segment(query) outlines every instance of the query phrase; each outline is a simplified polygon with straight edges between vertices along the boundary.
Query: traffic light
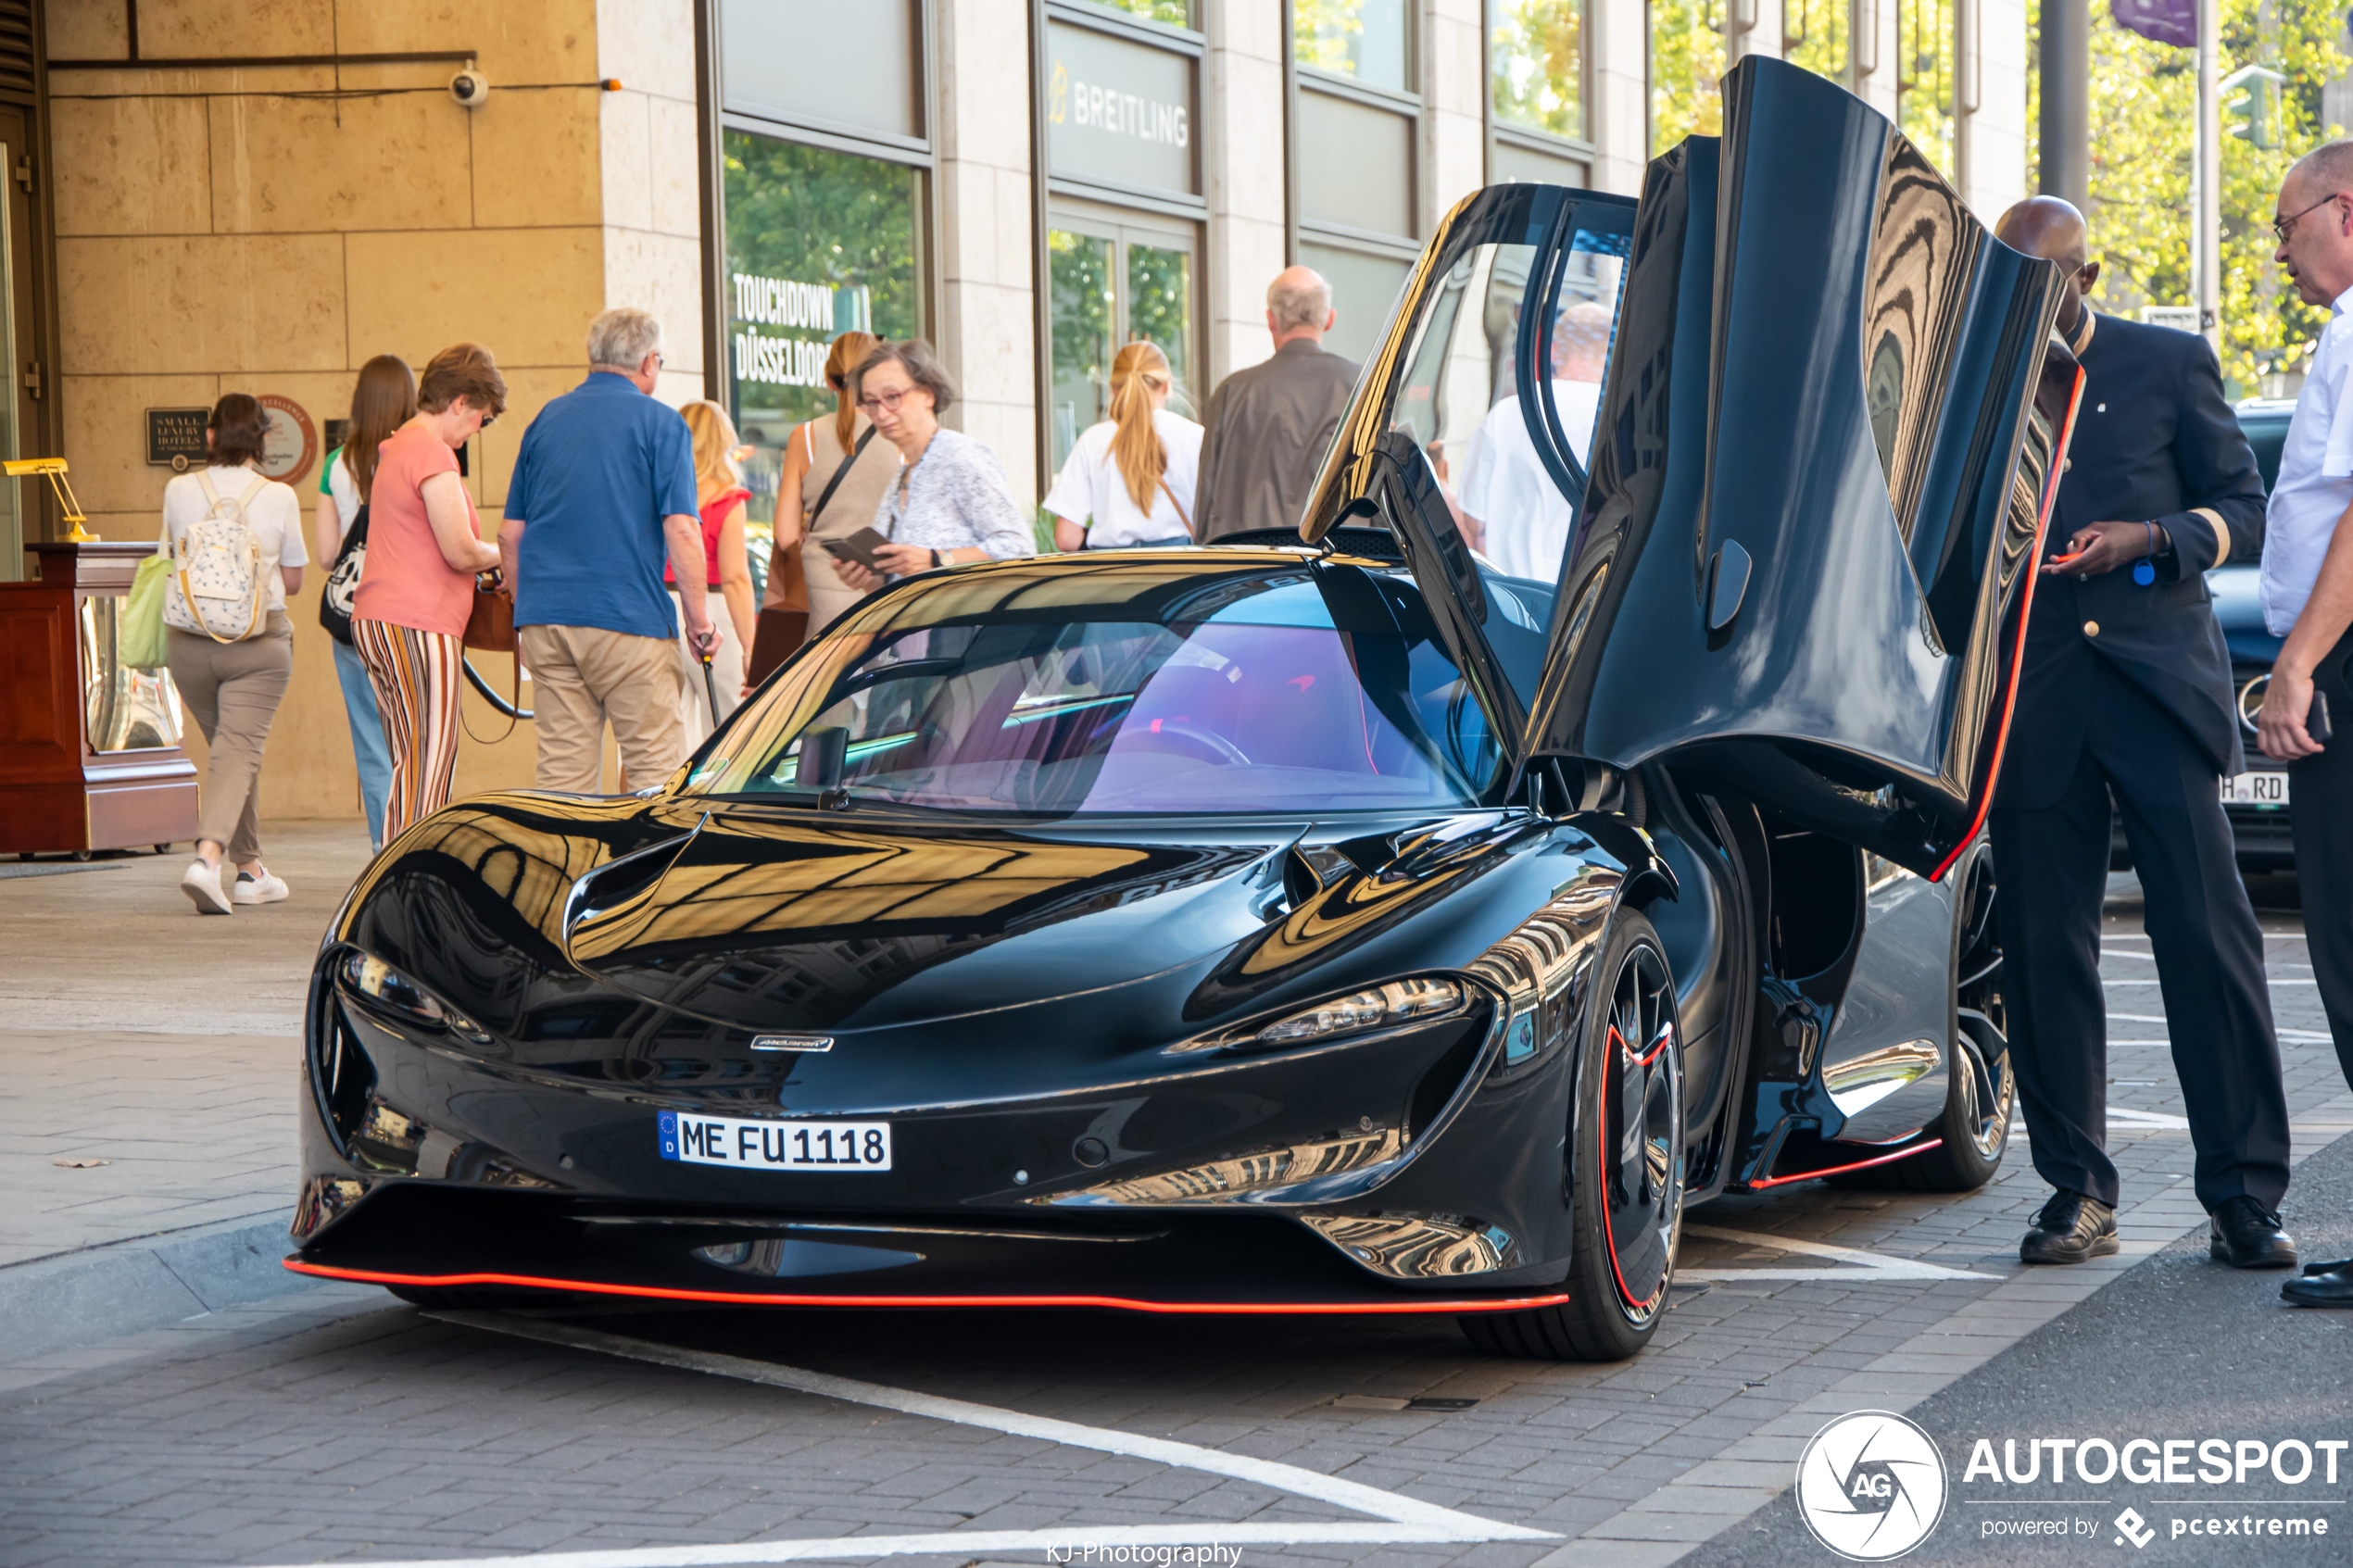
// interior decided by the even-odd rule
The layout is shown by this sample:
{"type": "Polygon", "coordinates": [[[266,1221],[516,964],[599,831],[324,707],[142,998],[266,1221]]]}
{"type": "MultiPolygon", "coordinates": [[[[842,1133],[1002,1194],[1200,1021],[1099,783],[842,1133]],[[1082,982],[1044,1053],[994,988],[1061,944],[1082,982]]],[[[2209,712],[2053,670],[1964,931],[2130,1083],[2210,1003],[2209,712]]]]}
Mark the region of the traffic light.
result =
{"type": "Polygon", "coordinates": [[[2219,83],[2223,114],[2231,134],[2264,150],[2275,148],[2281,143],[2281,88],[2287,79],[2280,72],[2260,65],[2249,65],[2231,73],[2219,83]]]}

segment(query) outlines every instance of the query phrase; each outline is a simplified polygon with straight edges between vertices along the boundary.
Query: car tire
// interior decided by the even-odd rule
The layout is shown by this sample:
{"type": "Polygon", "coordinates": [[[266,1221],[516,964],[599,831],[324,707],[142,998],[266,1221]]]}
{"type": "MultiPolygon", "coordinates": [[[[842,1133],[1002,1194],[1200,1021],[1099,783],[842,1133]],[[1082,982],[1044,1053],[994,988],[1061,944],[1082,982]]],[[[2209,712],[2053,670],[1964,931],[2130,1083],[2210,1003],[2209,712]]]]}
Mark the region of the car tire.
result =
{"type": "Polygon", "coordinates": [[[1459,1315],[1458,1322],[1474,1347],[1492,1354],[1575,1361],[1620,1361],[1637,1355],[1654,1336],[1666,1309],[1682,1217],[1686,1173],[1682,1062],[1672,972],[1655,929],[1638,910],[1618,910],[1594,966],[1595,985],[1574,1062],[1566,1195],[1571,1216],[1572,1252],[1565,1304],[1513,1311],[1459,1315]],[[1639,1136],[1627,1135],[1639,1118],[1639,1136]]]}
{"type": "Polygon", "coordinates": [[[1946,1104],[1938,1120],[1925,1133],[1942,1140],[1940,1147],[1918,1156],[1835,1179],[1836,1185],[1952,1195],[1979,1189],[1994,1177],[2006,1153],[2016,1100],[2016,1077],[2007,1049],[2002,985],[2002,952],[1995,911],[1995,886],[1991,849],[1981,843],[1958,880],[1955,953],[1956,1031],[1946,1104]]]}

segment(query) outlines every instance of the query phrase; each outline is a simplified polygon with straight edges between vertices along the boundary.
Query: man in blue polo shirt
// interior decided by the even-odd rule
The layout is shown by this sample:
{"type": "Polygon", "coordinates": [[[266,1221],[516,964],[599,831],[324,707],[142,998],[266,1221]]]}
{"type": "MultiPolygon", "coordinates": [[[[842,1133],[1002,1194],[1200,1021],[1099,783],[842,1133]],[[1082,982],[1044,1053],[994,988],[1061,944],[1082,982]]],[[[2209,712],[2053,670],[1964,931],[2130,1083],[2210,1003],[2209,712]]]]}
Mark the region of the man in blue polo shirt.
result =
{"type": "Polygon", "coordinates": [[[544,789],[593,793],[600,788],[603,727],[610,721],[626,778],[636,788],[661,783],[688,751],[680,702],[686,689],[663,569],[665,554],[674,569],[691,642],[707,652],[718,640],[704,600],[706,577],[690,433],[679,413],[651,396],[663,361],[661,326],[648,312],[626,307],[606,311],[591,323],[587,344],[591,372],[581,386],[547,403],[524,433],[509,485],[498,541],[509,583],[513,585],[519,651],[535,682],[537,784],[544,789]]]}

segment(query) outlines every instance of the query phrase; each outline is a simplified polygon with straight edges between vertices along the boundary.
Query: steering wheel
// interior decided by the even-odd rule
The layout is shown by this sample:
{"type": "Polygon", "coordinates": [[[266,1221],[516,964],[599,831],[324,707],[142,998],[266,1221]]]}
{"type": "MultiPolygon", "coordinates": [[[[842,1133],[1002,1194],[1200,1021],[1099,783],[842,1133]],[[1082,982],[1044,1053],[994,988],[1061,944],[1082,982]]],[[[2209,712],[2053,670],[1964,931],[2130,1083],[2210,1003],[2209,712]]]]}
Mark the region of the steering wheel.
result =
{"type": "Polygon", "coordinates": [[[1167,740],[1188,743],[1209,754],[1207,759],[1221,765],[1250,765],[1250,758],[1229,739],[1184,720],[1162,719],[1152,727],[1139,725],[1131,732],[1140,743],[1167,740]]]}

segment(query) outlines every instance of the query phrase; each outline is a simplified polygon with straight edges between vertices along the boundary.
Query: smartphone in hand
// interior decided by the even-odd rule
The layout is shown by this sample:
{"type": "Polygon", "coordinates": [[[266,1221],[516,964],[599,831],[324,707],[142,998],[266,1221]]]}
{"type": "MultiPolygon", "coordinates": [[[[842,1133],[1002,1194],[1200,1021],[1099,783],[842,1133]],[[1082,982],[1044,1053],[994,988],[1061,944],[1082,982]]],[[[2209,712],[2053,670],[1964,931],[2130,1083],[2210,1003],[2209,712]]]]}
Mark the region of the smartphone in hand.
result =
{"type": "Polygon", "coordinates": [[[868,571],[887,576],[887,571],[878,561],[874,552],[890,541],[870,525],[843,539],[820,541],[821,546],[837,559],[853,561],[868,571]]]}
{"type": "Polygon", "coordinates": [[[2315,744],[2325,746],[2332,737],[2328,702],[2324,692],[2315,690],[2305,725],[2309,736],[2315,744]]]}

